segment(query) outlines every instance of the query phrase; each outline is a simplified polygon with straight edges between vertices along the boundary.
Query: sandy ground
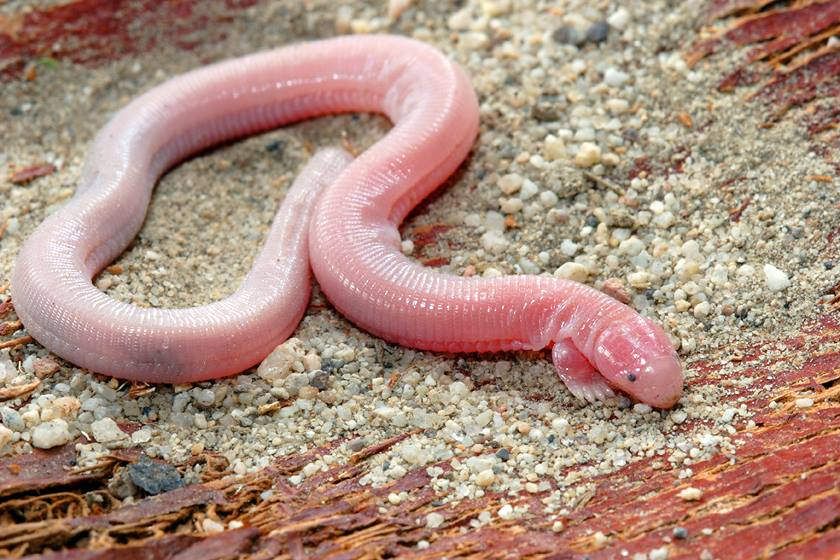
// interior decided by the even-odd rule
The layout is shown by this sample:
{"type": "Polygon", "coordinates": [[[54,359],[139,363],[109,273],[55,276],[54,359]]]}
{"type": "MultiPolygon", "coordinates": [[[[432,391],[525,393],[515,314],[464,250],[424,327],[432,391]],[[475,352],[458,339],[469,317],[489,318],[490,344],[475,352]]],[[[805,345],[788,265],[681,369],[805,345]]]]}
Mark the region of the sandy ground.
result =
{"type": "MultiPolygon", "coordinates": [[[[465,66],[480,96],[482,133],[462,172],[403,225],[403,239],[413,243],[413,256],[456,274],[560,274],[625,295],[632,305],[666,325],[685,360],[688,386],[681,403],[663,413],[619,399],[592,406],[576,402],[556,378],[544,353],[450,356],[420,352],[383,343],[344,320],[317,291],[295,338],[279,350],[269,369],[192,387],[158,387],[140,398],[127,398],[128,385],[80,371],[35,343],[0,353],[0,383],[11,387],[32,379],[36,368],[59,368],[29,398],[4,402],[3,421],[10,433],[1,453],[27,452],[39,426],[58,441],[81,435],[90,441],[77,446],[81,462],[90,461],[113,447],[139,443],[151,456],[175,461],[208,448],[226,455],[237,473],[252,470],[275,458],[343,437],[349,441],[290,481],[341,461],[364,444],[417,427],[418,433],[379,459],[367,480],[374,485],[397,478],[413,467],[451,458],[465,449],[476,455],[472,462],[453,459],[454,470],[432,483],[446,501],[481,495],[487,488],[509,492],[547,492],[547,513],[558,512],[588,491],[587,476],[619,469],[643,457],[657,457],[690,479],[692,462],[734,449],[753,412],[730,393],[751,381],[729,362],[730,386],[704,384],[693,363],[712,363],[761,344],[772,376],[775,344],[824,311],[823,291],[837,281],[840,266],[825,234],[838,229],[835,170],[794,118],[763,129],[768,107],[746,100],[750,88],[723,95],[714,86],[742,50],[714,56],[689,69],[681,59],[703,22],[697,2],[557,2],[496,0],[483,2],[417,2],[392,23],[383,3],[273,2],[243,10],[221,41],[188,51],[163,48],[93,68],[64,62],[40,64],[36,80],[5,82],[0,91],[0,165],[11,172],[42,161],[54,164],[57,172],[22,185],[0,178],[2,241],[0,247],[0,285],[7,283],[18,247],[43,218],[72,196],[89,141],[114,110],[157,83],[206,62],[297,41],[350,32],[388,31],[413,36],[435,45],[465,66]],[[57,399],[73,410],[56,412],[57,399]],[[63,415],[67,427],[48,423],[63,415]],[[737,222],[731,213],[745,205],[737,222]]],[[[117,262],[121,273],[102,272],[95,283],[113,297],[144,306],[189,306],[213,301],[232,292],[247,270],[287,185],[316,147],[344,141],[361,150],[387,132],[389,125],[381,116],[357,115],[317,119],[224,146],[180,164],[159,181],[143,230],[117,262]]]]}

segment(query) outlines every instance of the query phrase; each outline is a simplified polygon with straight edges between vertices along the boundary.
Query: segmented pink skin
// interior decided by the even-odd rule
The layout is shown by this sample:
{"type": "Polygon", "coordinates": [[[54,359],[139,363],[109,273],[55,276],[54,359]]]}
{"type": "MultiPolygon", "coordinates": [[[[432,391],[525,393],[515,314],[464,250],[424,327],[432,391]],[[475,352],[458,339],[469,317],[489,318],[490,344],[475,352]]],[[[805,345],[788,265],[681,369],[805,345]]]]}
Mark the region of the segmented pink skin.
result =
{"type": "MultiPolygon", "coordinates": [[[[309,295],[304,273],[306,254],[299,231],[281,246],[269,240],[240,291],[224,301],[188,310],[142,309],[112,300],[91,286],[91,277],[123,250],[140,228],[155,181],[166,168],[195,151],[219,142],[318,115],[343,112],[380,112],[394,123],[393,129],[332,179],[346,162],[336,155],[321,176],[333,182],[317,199],[309,230],[309,260],[322,290],[339,311],[363,329],[392,342],[423,349],[451,352],[539,349],[568,340],[611,385],[655,406],[671,406],[682,391],[681,367],[663,330],[622,304],[585,285],[552,277],[514,276],[491,279],[458,277],[420,266],[401,254],[398,226],[408,212],[458,168],[470,150],[478,131],[478,104],[465,72],[435,49],[413,40],[388,36],[357,36],[307,43],[218,63],[177,77],[135,99],[109,122],[96,138],[74,199],[40,226],[21,251],[12,280],[12,292],[19,315],[31,334],[53,352],[79,365],[114,376],[156,382],[187,382],[233,374],[259,361],[295,327],[309,295]],[[265,272],[259,267],[275,253],[285,263],[265,272]],[[284,277],[284,265],[297,271],[284,277]]],[[[307,218],[299,205],[297,226],[305,225],[307,218]]]]}

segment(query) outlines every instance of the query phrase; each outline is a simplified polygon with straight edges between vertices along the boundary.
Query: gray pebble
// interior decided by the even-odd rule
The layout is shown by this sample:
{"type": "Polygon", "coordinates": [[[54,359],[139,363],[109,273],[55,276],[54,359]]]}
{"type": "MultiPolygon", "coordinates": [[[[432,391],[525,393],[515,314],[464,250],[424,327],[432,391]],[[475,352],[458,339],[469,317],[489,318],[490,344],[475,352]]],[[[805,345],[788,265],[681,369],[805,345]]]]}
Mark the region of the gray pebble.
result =
{"type": "Polygon", "coordinates": [[[322,371],[316,371],[312,377],[310,385],[320,391],[326,390],[329,385],[330,375],[322,371]]]}
{"type": "Polygon", "coordinates": [[[561,26],[552,33],[552,37],[554,41],[560,44],[580,45],[584,42],[584,38],[577,29],[569,26],[561,26]]]}
{"type": "Polygon", "coordinates": [[[532,107],[531,111],[533,118],[541,122],[550,121],[556,121],[561,118],[565,105],[559,96],[555,95],[543,95],[538,98],[536,102],[532,107]]]}
{"type": "Polygon", "coordinates": [[[688,536],[688,532],[686,528],[682,527],[676,527],[673,531],[673,535],[675,539],[683,540],[687,538],[688,536]]]}
{"type": "Polygon", "coordinates": [[[357,452],[361,450],[366,447],[367,443],[366,439],[362,437],[354,439],[347,443],[347,447],[353,452],[357,452]]]}
{"type": "Polygon", "coordinates": [[[607,22],[602,20],[595,23],[587,29],[585,36],[585,40],[588,42],[597,44],[603,42],[607,39],[609,32],[609,26],[607,22]]]}
{"type": "Polygon", "coordinates": [[[173,490],[182,486],[183,484],[180,474],[175,467],[169,464],[152,461],[147,455],[141,455],[138,461],[128,466],[129,477],[134,484],[149,494],[154,495],[173,490]]]}
{"type": "Polygon", "coordinates": [[[25,424],[17,411],[9,407],[5,406],[0,408],[0,419],[4,425],[12,431],[23,432],[26,428],[25,424]]]}

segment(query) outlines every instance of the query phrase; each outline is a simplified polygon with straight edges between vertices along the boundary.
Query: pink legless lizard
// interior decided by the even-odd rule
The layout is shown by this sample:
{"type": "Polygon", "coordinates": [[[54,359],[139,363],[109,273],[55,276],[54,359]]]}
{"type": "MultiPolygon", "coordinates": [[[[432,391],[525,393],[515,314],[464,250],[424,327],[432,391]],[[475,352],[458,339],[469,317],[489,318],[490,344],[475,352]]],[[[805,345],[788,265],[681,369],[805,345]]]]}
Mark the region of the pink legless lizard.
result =
{"type": "Polygon", "coordinates": [[[341,313],[365,330],[395,343],[433,351],[472,352],[552,348],[552,358],[562,380],[575,396],[591,401],[610,395],[615,388],[656,407],[671,407],[682,393],[682,367],[667,336],[658,325],[601,292],[576,282],[543,276],[511,276],[491,279],[458,277],[421,266],[401,254],[398,226],[408,212],[450,175],[467,156],[478,132],[478,103],[464,71],[435,49],[413,40],[390,36],[357,36],[310,42],[216,63],[171,79],[135,99],[108,122],[93,142],[76,194],[66,205],[46,219],[21,248],[10,285],[17,312],[30,334],[51,351],[78,365],[117,377],[153,382],[191,382],[235,374],[259,362],[295,329],[309,299],[307,257],[322,290],[341,313]],[[210,145],[315,116],[349,111],[384,113],[394,124],[392,131],[354,160],[336,149],[315,155],[281,206],[265,244],[241,287],[230,297],[210,305],[187,309],[144,309],[111,299],[92,286],[92,277],[123,250],[141,227],[156,179],[176,162],[210,145]]]}

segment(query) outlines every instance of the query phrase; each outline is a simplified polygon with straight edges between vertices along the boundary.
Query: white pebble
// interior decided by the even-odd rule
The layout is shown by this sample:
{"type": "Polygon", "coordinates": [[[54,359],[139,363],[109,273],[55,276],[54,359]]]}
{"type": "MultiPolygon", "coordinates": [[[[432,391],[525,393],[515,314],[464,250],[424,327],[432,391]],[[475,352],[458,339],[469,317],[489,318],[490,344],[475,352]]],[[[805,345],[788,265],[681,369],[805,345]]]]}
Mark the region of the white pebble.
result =
{"type": "Polygon", "coordinates": [[[437,528],[441,526],[445,520],[444,516],[437,512],[433,512],[426,515],[426,527],[433,529],[437,528]]]}
{"type": "Polygon", "coordinates": [[[812,398],[799,398],[795,400],[795,406],[798,408],[808,408],[813,406],[814,402],[812,398]]]}
{"type": "Polygon", "coordinates": [[[580,246],[569,239],[564,239],[560,245],[560,251],[565,255],[570,257],[575,255],[579,251],[580,246]]]}
{"type": "Polygon", "coordinates": [[[514,194],[516,192],[522,187],[524,181],[523,177],[515,173],[502,176],[497,183],[501,191],[508,195],[514,194]]]}
{"type": "Polygon", "coordinates": [[[625,112],[629,109],[629,103],[627,100],[619,98],[611,98],[606,101],[605,105],[609,112],[615,115],[621,114],[625,112]]]}
{"type": "Polygon", "coordinates": [[[112,418],[106,417],[91,423],[91,428],[92,434],[95,440],[100,443],[110,443],[126,439],[130,436],[121,430],[115,421],[112,418]]]}
{"type": "Polygon", "coordinates": [[[513,214],[521,211],[524,205],[521,199],[516,197],[513,197],[505,199],[500,199],[499,203],[501,211],[506,214],[513,214]]]}
{"type": "Polygon", "coordinates": [[[770,291],[776,292],[784,290],[790,286],[791,282],[787,274],[781,270],[770,264],[765,264],[763,267],[763,271],[765,275],[766,285],[770,291]]]}
{"type": "Polygon", "coordinates": [[[694,307],[693,312],[694,317],[700,319],[704,318],[710,314],[711,307],[708,301],[704,301],[699,303],[694,307]]]}
{"type": "Polygon", "coordinates": [[[566,148],[563,140],[553,135],[547,135],[544,141],[543,153],[545,158],[550,161],[552,161],[564,158],[566,154],[566,148]]]}
{"type": "Polygon", "coordinates": [[[625,28],[630,19],[630,15],[627,9],[622,7],[606,18],[607,23],[611,26],[617,29],[621,30],[625,28]]]}
{"type": "Polygon", "coordinates": [[[619,86],[626,82],[629,78],[629,75],[623,72],[612,67],[610,67],[605,71],[604,76],[604,81],[607,85],[612,86],[619,86]]]}
{"type": "Polygon", "coordinates": [[[675,217],[672,212],[668,211],[664,211],[664,212],[655,216],[652,221],[654,225],[665,230],[675,224],[675,217]]]}
{"type": "Polygon", "coordinates": [[[202,527],[205,533],[218,533],[224,531],[224,525],[214,520],[208,518],[202,519],[202,527]]]}
{"type": "Polygon", "coordinates": [[[664,547],[657,548],[650,551],[648,556],[649,560],[667,560],[669,553],[667,546],[662,546],[664,547]]]}
{"type": "Polygon", "coordinates": [[[481,218],[479,214],[475,213],[471,213],[464,216],[464,225],[471,227],[477,227],[481,225],[481,218]]]}
{"type": "Polygon", "coordinates": [[[508,520],[513,518],[514,514],[513,507],[509,504],[505,504],[497,512],[499,517],[504,520],[508,520]]]}
{"type": "Polygon", "coordinates": [[[528,179],[525,179],[521,187],[519,197],[522,200],[528,200],[534,196],[539,192],[538,186],[532,181],[528,179]]]}
{"type": "Polygon", "coordinates": [[[501,233],[505,231],[505,217],[498,212],[492,211],[487,211],[485,218],[485,228],[488,232],[491,231],[501,233]]]}
{"type": "Polygon", "coordinates": [[[447,23],[448,27],[453,30],[464,30],[468,29],[473,20],[473,16],[468,8],[463,8],[454,13],[448,18],[447,23]]]}
{"type": "Polygon", "coordinates": [[[67,422],[62,419],[56,419],[38,425],[32,430],[31,435],[32,445],[37,448],[46,449],[62,445],[68,443],[71,439],[67,422]]]}
{"type": "Polygon", "coordinates": [[[3,425],[0,425],[0,450],[6,445],[11,442],[14,434],[11,430],[3,425]]]}
{"type": "Polygon", "coordinates": [[[631,238],[626,239],[619,244],[619,252],[628,255],[635,256],[642,252],[645,248],[644,242],[634,236],[629,237],[631,238]]]}
{"type": "Polygon", "coordinates": [[[477,476],[476,474],[475,482],[478,486],[483,487],[487,487],[493,484],[495,480],[495,475],[492,469],[482,470],[477,476]]]}
{"type": "Polygon", "coordinates": [[[508,245],[508,242],[502,233],[495,231],[486,231],[481,237],[482,247],[487,251],[494,254],[499,254],[504,252],[508,245]]]}
{"type": "Polygon", "coordinates": [[[580,167],[592,167],[601,161],[601,150],[599,146],[590,142],[583,142],[580,146],[574,158],[575,164],[580,167]]]}
{"type": "Polygon", "coordinates": [[[703,494],[702,490],[693,487],[689,487],[680,491],[677,495],[679,498],[685,501],[694,501],[698,500],[702,498],[703,494]]]}
{"type": "Polygon", "coordinates": [[[578,263],[572,262],[566,262],[557,269],[554,274],[555,276],[580,282],[586,281],[588,274],[587,268],[578,263]]]}
{"type": "Polygon", "coordinates": [[[649,287],[651,283],[651,275],[648,273],[643,271],[639,271],[628,274],[627,278],[630,285],[635,288],[640,289],[645,289],[649,287]]]}
{"type": "Polygon", "coordinates": [[[542,191],[539,196],[540,203],[546,208],[552,208],[559,202],[559,198],[554,192],[550,191],[542,191]]]}
{"type": "Polygon", "coordinates": [[[414,245],[413,241],[409,240],[405,240],[401,242],[401,252],[405,255],[411,255],[414,251],[414,245]]]}

